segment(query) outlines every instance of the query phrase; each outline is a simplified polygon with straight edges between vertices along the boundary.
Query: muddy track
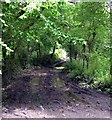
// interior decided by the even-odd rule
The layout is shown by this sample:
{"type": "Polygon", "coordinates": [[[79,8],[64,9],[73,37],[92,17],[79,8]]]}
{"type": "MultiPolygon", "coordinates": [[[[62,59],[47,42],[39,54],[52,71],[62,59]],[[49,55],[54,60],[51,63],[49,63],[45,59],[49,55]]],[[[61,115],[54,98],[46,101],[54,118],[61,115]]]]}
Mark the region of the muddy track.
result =
{"type": "Polygon", "coordinates": [[[100,93],[94,90],[90,89],[89,90],[80,88],[78,85],[74,85],[69,82],[68,84],[68,79],[66,75],[67,74],[60,73],[60,70],[57,70],[49,68],[42,68],[40,69],[33,69],[28,72],[24,77],[20,77],[16,82],[11,85],[7,87],[8,88],[2,92],[6,92],[9,94],[5,96],[3,96],[3,101],[4,105],[2,108],[2,117],[5,118],[110,118],[110,111],[111,113],[110,104],[110,99],[109,95],[106,95],[102,93],[100,93]]]}

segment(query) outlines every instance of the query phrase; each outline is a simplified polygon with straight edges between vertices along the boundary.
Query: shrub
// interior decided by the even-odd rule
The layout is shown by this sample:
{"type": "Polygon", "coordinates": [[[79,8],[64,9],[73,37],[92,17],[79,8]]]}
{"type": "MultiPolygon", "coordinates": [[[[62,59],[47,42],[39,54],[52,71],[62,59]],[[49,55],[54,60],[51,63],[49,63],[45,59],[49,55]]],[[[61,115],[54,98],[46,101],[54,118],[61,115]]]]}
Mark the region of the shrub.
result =
{"type": "Polygon", "coordinates": [[[69,74],[70,78],[74,78],[78,76],[81,76],[83,72],[82,62],[78,60],[73,60],[71,63],[70,61],[68,62],[64,65],[65,69],[68,69],[69,70],[69,74]]]}

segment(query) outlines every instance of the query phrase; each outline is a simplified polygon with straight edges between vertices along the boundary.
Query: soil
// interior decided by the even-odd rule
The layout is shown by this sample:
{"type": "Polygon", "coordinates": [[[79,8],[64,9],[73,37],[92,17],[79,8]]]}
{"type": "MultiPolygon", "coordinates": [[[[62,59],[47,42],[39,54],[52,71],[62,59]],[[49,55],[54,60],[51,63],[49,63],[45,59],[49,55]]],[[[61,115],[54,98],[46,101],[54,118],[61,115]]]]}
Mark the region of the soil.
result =
{"type": "Polygon", "coordinates": [[[62,70],[59,70],[51,68],[36,68],[31,70],[30,70],[23,75],[23,76],[18,78],[14,83],[10,85],[4,90],[3,91],[3,99],[2,114],[2,118],[111,118],[111,113],[112,111],[110,103],[111,96],[105,93],[105,94],[93,89],[87,89],[81,88],[79,85],[71,83],[66,73],[60,72],[62,70]],[[5,94],[7,91],[7,95],[5,94]]]}

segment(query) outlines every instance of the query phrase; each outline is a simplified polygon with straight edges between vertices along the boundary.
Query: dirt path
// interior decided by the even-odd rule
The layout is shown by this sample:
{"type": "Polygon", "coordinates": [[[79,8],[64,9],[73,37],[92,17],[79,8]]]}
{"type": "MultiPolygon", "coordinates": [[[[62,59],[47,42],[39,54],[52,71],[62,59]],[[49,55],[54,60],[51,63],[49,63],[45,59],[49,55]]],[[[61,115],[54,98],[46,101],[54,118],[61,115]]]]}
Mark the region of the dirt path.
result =
{"type": "Polygon", "coordinates": [[[28,72],[25,76],[20,78],[12,85],[7,88],[8,94],[8,96],[5,96],[3,100],[5,104],[2,108],[2,117],[5,118],[110,118],[110,112],[112,111],[110,108],[110,97],[107,95],[99,93],[96,91],[91,89],[87,90],[81,88],[77,86],[67,82],[68,79],[66,75],[62,73],[61,74],[59,70],[44,68],[42,69],[34,69],[28,72]]]}

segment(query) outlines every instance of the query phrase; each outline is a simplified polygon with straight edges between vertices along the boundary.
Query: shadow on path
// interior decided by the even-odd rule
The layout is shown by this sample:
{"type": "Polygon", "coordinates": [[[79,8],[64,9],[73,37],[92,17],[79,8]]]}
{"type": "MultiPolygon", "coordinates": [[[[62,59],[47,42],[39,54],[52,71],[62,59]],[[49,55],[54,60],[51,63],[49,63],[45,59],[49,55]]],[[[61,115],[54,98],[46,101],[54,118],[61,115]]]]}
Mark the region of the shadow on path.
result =
{"type": "MultiPolygon", "coordinates": [[[[81,88],[77,86],[75,86],[69,83],[67,83],[67,79],[68,79],[66,75],[62,73],[60,73],[60,70],[57,70],[48,68],[45,68],[41,69],[34,69],[32,70],[24,76],[19,78],[16,82],[11,85],[8,86],[6,90],[3,91],[3,104],[4,102],[3,113],[7,116],[8,113],[14,114],[13,113],[15,110],[24,108],[23,112],[21,113],[21,110],[18,110],[17,112],[22,114],[27,111],[29,110],[25,110],[26,108],[30,110],[31,111],[27,114],[26,112],[25,114],[28,118],[28,114],[32,114],[33,114],[34,118],[36,117],[37,113],[34,113],[38,111],[38,118],[39,116],[39,111],[43,111],[47,110],[46,112],[50,111],[49,116],[50,117],[56,116],[59,117],[78,117],[81,111],[82,116],[85,114],[90,117],[101,116],[97,114],[104,114],[105,117],[110,115],[109,114],[110,105],[109,102],[109,97],[103,94],[97,93],[96,91],[90,90],[84,90],[81,88]],[[74,111],[80,112],[78,113],[74,113],[74,111]],[[57,112],[55,111],[58,110],[57,112]],[[89,115],[87,114],[90,113],[89,115]]],[[[16,115],[19,116],[21,115],[16,115]]]]}

